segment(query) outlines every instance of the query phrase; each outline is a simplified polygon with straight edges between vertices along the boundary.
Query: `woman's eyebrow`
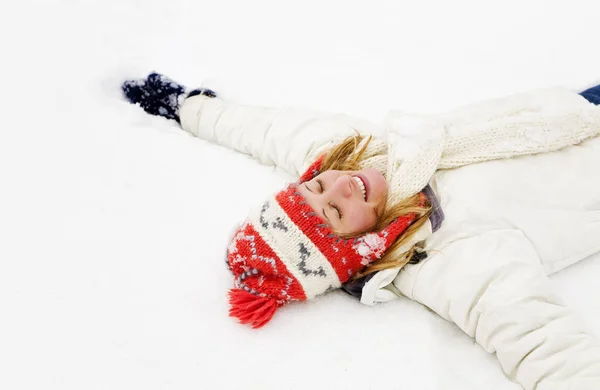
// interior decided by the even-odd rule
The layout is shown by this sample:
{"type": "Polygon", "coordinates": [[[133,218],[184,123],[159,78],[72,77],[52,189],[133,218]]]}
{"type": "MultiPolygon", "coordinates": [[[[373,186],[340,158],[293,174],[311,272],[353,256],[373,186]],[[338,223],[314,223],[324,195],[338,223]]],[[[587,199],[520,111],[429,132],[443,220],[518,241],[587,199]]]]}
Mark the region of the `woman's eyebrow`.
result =
{"type": "Polygon", "coordinates": [[[325,210],[323,207],[322,212],[323,214],[328,221],[331,222],[329,218],[325,212],[325,210]]]}
{"type": "Polygon", "coordinates": [[[308,187],[307,183],[303,183],[306,188],[309,192],[313,193],[313,191],[308,187]]]}

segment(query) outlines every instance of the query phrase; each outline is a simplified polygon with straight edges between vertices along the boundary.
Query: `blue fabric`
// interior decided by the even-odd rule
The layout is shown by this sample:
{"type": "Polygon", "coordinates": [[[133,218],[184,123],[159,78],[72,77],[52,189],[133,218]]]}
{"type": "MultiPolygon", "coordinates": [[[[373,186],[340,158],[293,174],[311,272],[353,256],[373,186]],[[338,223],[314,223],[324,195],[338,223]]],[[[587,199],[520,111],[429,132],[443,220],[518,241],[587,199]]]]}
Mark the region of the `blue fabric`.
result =
{"type": "Polygon", "coordinates": [[[600,105],[600,85],[596,86],[588,89],[580,93],[580,95],[587,99],[589,102],[598,105],[600,105]]]}
{"type": "Polygon", "coordinates": [[[360,300],[362,296],[362,291],[365,285],[376,273],[371,273],[361,278],[349,281],[345,283],[341,287],[343,291],[360,300]]]}
{"type": "MultiPolygon", "coordinates": [[[[137,104],[148,113],[152,115],[162,116],[168,119],[172,119],[179,122],[179,111],[180,97],[185,94],[186,88],[165,76],[157,73],[152,73],[145,79],[127,80],[122,85],[122,90],[126,99],[133,104],[137,104]]],[[[212,98],[217,96],[215,92],[208,89],[195,89],[186,96],[204,95],[212,98]]]]}
{"type": "Polygon", "coordinates": [[[429,218],[431,222],[432,226],[432,232],[436,232],[440,227],[445,218],[445,216],[437,198],[433,190],[430,185],[427,185],[422,191],[428,199],[432,207],[432,212],[429,218]]]}

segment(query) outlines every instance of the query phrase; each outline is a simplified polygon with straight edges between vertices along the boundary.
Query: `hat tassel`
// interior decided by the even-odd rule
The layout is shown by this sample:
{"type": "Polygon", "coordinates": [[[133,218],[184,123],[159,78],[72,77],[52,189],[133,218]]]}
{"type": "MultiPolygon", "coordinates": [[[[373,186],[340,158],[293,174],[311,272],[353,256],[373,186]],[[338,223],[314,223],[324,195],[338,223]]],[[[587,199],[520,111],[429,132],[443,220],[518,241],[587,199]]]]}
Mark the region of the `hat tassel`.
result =
{"type": "Polygon", "coordinates": [[[272,298],[255,295],[240,289],[231,289],[229,292],[229,302],[231,306],[229,311],[229,315],[238,319],[243,324],[250,324],[254,328],[259,328],[265,325],[273,316],[278,306],[276,301],[272,298]]]}

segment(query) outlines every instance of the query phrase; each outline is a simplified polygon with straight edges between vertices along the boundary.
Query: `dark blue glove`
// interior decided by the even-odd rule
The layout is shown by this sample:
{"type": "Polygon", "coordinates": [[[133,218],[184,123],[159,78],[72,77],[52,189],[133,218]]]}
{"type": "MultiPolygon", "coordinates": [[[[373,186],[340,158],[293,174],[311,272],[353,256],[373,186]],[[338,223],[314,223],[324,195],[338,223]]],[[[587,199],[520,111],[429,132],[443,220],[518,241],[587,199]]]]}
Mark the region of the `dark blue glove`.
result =
{"type": "Polygon", "coordinates": [[[185,98],[198,95],[203,95],[212,98],[216,97],[216,93],[209,89],[196,89],[186,94],[186,88],[165,76],[157,73],[151,73],[146,79],[128,80],[122,84],[122,90],[127,100],[133,104],[137,104],[149,114],[160,116],[180,122],[179,115],[179,107],[185,98]]]}
{"type": "Polygon", "coordinates": [[[598,105],[600,105],[600,85],[596,86],[588,89],[580,93],[580,95],[587,99],[589,102],[598,105]]]}

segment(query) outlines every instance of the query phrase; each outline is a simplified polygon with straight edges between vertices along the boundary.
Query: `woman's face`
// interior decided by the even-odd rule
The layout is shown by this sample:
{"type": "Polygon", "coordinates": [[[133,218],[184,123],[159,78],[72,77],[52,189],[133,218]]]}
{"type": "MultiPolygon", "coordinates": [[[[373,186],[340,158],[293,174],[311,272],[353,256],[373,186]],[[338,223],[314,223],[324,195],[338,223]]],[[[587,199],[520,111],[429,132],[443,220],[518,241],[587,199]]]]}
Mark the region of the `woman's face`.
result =
{"type": "Polygon", "coordinates": [[[311,180],[301,184],[298,188],[299,192],[313,209],[338,235],[350,235],[365,232],[373,229],[386,201],[388,190],[388,185],[383,175],[378,170],[368,168],[357,171],[345,171],[329,170],[322,173],[311,180]]]}

